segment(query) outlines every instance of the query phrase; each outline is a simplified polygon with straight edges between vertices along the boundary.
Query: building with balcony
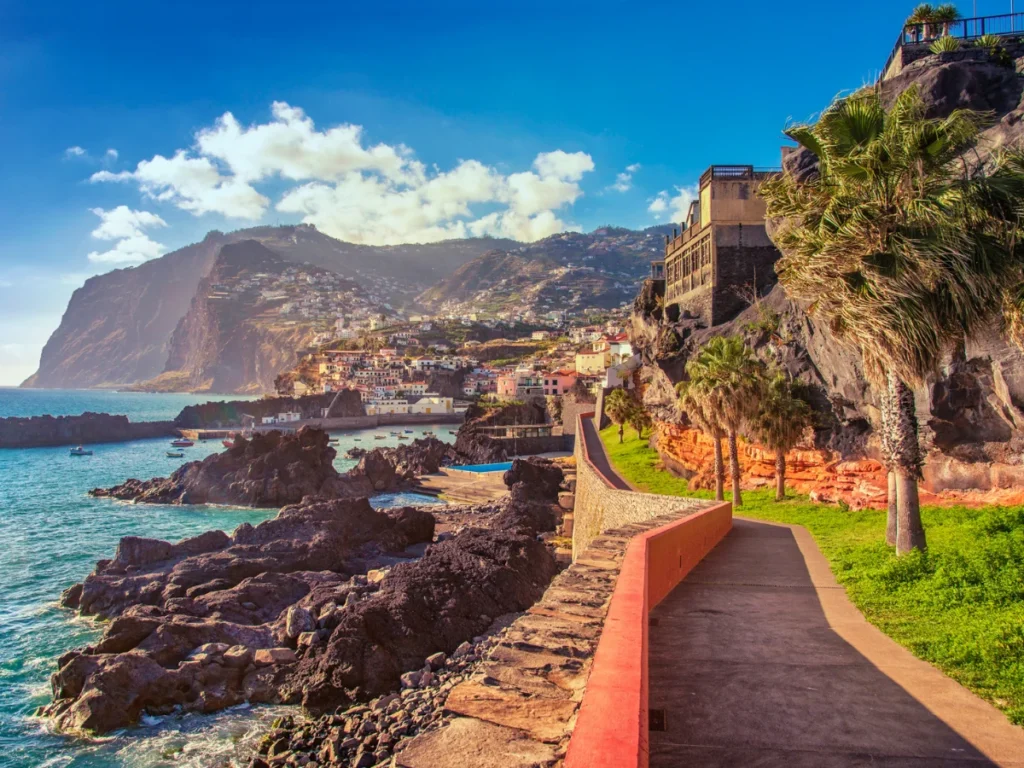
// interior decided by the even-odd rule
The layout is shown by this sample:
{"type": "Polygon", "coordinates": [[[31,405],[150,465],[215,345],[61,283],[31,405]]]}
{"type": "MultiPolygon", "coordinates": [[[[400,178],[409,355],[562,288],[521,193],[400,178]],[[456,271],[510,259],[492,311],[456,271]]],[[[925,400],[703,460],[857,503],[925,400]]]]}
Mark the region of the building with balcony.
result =
{"type": "Polygon", "coordinates": [[[711,166],[701,177],[698,196],[691,204],[681,231],[673,237],[666,236],[664,268],[666,310],[677,304],[679,313],[701,318],[710,326],[725,322],[748,305],[745,297],[753,288],[760,292],[775,282],[774,264],[780,254],[767,235],[765,223],[765,203],[755,194],[761,183],[778,171],[756,169],[751,166],[711,166]]]}

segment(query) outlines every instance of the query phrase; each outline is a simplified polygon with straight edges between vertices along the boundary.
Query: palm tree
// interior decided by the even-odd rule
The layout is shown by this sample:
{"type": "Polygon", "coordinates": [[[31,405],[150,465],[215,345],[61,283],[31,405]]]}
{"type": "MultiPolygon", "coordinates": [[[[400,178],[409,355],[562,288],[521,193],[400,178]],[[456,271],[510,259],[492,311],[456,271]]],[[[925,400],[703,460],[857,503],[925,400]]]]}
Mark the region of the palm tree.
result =
{"type": "Polygon", "coordinates": [[[605,397],[604,406],[605,413],[618,427],[619,443],[623,442],[624,425],[628,422],[636,404],[624,389],[615,389],[605,397]]]}
{"type": "Polygon", "coordinates": [[[914,38],[914,42],[918,42],[923,39],[927,40],[930,36],[930,24],[934,20],[935,12],[935,8],[927,3],[922,3],[915,7],[910,16],[906,19],[905,26],[913,26],[912,34],[914,38]]]}
{"type": "Polygon", "coordinates": [[[934,8],[931,19],[933,23],[942,25],[942,36],[949,36],[951,25],[963,18],[955,5],[947,3],[938,6],[934,8]]]}
{"type": "Polygon", "coordinates": [[[795,448],[812,422],[812,412],[807,402],[795,394],[793,382],[782,371],[776,372],[765,379],[762,389],[758,411],[752,422],[753,431],[758,441],[775,452],[776,472],[776,501],[784,501],[785,495],[786,452],[795,448]]]}
{"type": "Polygon", "coordinates": [[[859,347],[869,380],[886,392],[880,397],[883,458],[894,475],[897,553],[926,546],[919,508],[918,483],[922,461],[912,389],[938,368],[946,352],[992,320],[1003,304],[1013,312],[1022,306],[1008,293],[1021,283],[1021,267],[1014,253],[1015,239],[1021,235],[1020,200],[1024,190],[1024,162],[1019,153],[995,156],[987,168],[967,155],[985,122],[980,114],[960,109],[943,119],[928,119],[915,87],[904,91],[887,112],[875,91],[865,90],[831,104],[815,125],[790,128],[785,133],[817,157],[819,175],[799,182],[790,174],[781,174],[761,185],[769,216],[778,222],[771,237],[783,255],[775,266],[780,282],[791,297],[809,301],[809,313],[823,319],[835,336],[859,347]]]}
{"type": "Polygon", "coordinates": [[[643,438],[643,430],[651,428],[653,423],[651,418],[647,411],[638,403],[636,402],[628,420],[631,427],[637,432],[638,438],[643,438]]]}
{"type": "Polygon", "coordinates": [[[686,373],[690,380],[689,387],[696,391],[696,398],[707,411],[707,415],[723,428],[728,439],[730,471],[734,506],[741,506],[740,471],[738,456],[738,435],[745,422],[756,412],[759,388],[763,366],[740,336],[712,337],[686,365],[686,373]]]}
{"type": "Polygon", "coordinates": [[[679,408],[686,413],[690,422],[713,440],[714,448],[715,499],[719,501],[724,501],[724,461],[721,441],[725,436],[725,431],[717,420],[719,392],[694,385],[692,381],[682,381],[675,386],[679,397],[679,408]]]}

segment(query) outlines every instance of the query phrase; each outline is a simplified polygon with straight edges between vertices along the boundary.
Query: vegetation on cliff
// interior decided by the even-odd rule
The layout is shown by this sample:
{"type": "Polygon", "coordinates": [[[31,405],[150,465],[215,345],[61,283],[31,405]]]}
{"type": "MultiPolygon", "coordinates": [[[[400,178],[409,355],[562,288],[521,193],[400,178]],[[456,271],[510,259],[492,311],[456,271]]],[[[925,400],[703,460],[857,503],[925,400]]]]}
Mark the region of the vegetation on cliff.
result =
{"type": "MultiPolygon", "coordinates": [[[[1012,722],[1024,725],[1024,507],[923,507],[921,516],[929,531],[929,549],[899,557],[884,543],[885,513],[872,510],[854,511],[831,505],[816,504],[803,497],[791,497],[779,504],[770,490],[747,491],[743,516],[775,522],[803,525],[811,532],[851,599],[870,622],[915,654],[1003,710],[1012,722]]],[[[619,443],[615,426],[600,433],[606,450],[617,471],[644,492],[710,498],[711,491],[690,491],[686,480],[661,468],[658,454],[643,441],[635,439],[619,443]]]]}
{"type": "Polygon", "coordinates": [[[893,474],[895,544],[899,553],[926,546],[919,513],[918,484],[922,463],[916,407],[909,387],[921,383],[939,368],[945,356],[967,338],[988,327],[1002,305],[1018,311],[1010,296],[1024,276],[1014,246],[1022,228],[1018,201],[1024,193],[1024,157],[1011,153],[997,155],[990,170],[977,158],[968,158],[987,117],[961,108],[944,118],[929,118],[916,87],[910,87],[887,110],[873,89],[834,102],[814,126],[797,126],[785,132],[817,159],[817,174],[803,180],[788,172],[766,182],[759,190],[777,224],[771,237],[783,254],[775,267],[780,283],[791,297],[811,302],[808,311],[826,322],[836,337],[858,348],[867,375],[885,391],[881,398],[881,439],[884,462],[893,474]]]}

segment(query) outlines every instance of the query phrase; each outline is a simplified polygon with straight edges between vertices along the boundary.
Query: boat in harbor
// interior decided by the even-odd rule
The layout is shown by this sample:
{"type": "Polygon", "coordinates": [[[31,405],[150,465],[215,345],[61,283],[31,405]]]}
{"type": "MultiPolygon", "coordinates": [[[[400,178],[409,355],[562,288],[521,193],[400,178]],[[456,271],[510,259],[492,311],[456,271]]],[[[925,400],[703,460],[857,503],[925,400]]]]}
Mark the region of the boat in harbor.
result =
{"type": "Polygon", "coordinates": [[[388,435],[374,435],[374,439],[381,440],[386,439],[388,435]]]}
{"type": "Polygon", "coordinates": [[[409,429],[407,429],[403,431],[407,434],[412,434],[413,432],[413,430],[409,429]]]}
{"type": "Polygon", "coordinates": [[[166,456],[170,458],[180,458],[184,457],[184,452],[180,450],[176,451],[166,451],[166,456]]]}
{"type": "Polygon", "coordinates": [[[70,456],[89,456],[93,455],[93,451],[85,449],[82,445],[80,445],[71,449],[70,450],[70,456]]]}
{"type": "Polygon", "coordinates": [[[408,440],[409,438],[408,436],[403,434],[399,434],[398,436],[397,434],[397,439],[402,440],[408,440]]]}
{"type": "Polygon", "coordinates": [[[193,441],[183,438],[174,440],[170,443],[172,447],[180,448],[191,447],[195,444],[193,441]]]}

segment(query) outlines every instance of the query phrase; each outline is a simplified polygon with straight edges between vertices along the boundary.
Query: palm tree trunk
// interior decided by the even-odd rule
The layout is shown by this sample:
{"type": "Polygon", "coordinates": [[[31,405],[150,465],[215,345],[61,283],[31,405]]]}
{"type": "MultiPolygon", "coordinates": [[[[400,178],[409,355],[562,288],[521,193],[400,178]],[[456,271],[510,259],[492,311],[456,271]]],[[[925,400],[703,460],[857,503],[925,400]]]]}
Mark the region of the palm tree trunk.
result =
{"type": "Polygon", "coordinates": [[[883,463],[887,471],[887,499],[886,544],[895,547],[897,532],[897,483],[894,469],[895,465],[895,438],[891,426],[898,421],[898,399],[893,396],[892,386],[887,385],[880,395],[880,426],[879,430],[883,463]]]}
{"type": "Polygon", "coordinates": [[[893,467],[895,478],[897,502],[896,551],[898,555],[907,553],[913,549],[926,549],[925,535],[921,521],[918,488],[921,460],[916,409],[913,393],[894,373],[888,375],[889,397],[898,407],[886,427],[892,451],[893,467]]]}
{"type": "Polygon", "coordinates": [[[897,477],[894,470],[889,470],[887,474],[888,492],[888,505],[886,531],[886,544],[890,546],[896,546],[897,530],[897,523],[898,507],[897,503],[898,491],[897,477]]]}
{"type": "Polygon", "coordinates": [[[620,444],[623,443],[624,429],[624,425],[620,424],[618,429],[618,433],[619,439],[620,444]]]}
{"type": "Polygon", "coordinates": [[[716,501],[724,501],[724,463],[721,438],[718,434],[713,437],[714,443],[714,464],[716,501]]]}
{"type": "Polygon", "coordinates": [[[780,449],[776,451],[775,467],[776,479],[776,502],[785,500],[785,492],[786,488],[785,481],[786,466],[785,451],[780,449]]]}
{"type": "Polygon", "coordinates": [[[733,429],[729,429],[728,434],[730,469],[732,484],[732,502],[734,507],[742,506],[742,498],[740,488],[740,471],[738,457],[737,432],[733,429]]]}

